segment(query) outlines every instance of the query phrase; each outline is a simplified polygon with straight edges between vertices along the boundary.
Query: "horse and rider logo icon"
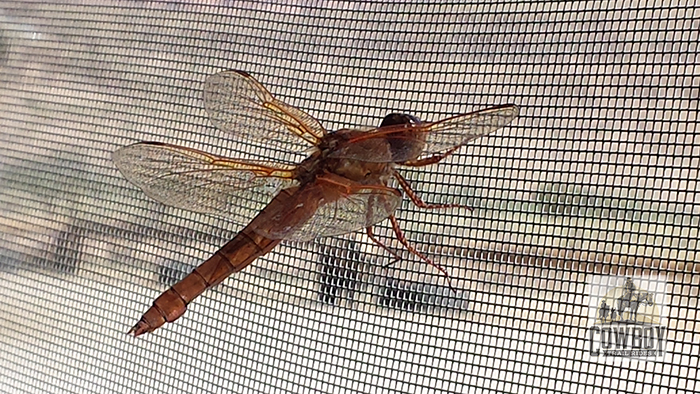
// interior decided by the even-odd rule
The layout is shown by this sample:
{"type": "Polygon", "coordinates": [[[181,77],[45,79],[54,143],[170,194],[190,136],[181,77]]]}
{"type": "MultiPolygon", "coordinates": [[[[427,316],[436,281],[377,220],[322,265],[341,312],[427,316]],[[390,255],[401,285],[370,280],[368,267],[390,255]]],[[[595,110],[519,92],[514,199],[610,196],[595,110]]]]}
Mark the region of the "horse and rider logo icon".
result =
{"type": "Polygon", "coordinates": [[[592,357],[602,356],[609,358],[629,357],[650,359],[663,356],[667,329],[662,323],[665,301],[665,291],[666,285],[663,279],[635,277],[636,281],[630,277],[608,276],[591,276],[589,280],[590,298],[589,320],[591,324],[588,328],[589,352],[592,357]],[[649,291],[649,288],[659,291],[649,291]]]}
{"type": "Polygon", "coordinates": [[[631,278],[627,277],[623,286],[613,288],[603,296],[597,310],[597,315],[596,324],[600,325],[619,324],[654,325],[660,324],[660,315],[654,299],[654,293],[639,289],[634,283],[631,278]]]}

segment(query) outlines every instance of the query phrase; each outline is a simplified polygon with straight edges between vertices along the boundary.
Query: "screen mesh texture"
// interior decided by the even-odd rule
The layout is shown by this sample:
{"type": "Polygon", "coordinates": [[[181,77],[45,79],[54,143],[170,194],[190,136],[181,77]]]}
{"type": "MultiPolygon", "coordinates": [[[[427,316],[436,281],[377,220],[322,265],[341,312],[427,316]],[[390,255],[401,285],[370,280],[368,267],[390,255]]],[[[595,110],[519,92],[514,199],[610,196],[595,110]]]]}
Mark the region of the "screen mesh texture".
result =
{"type": "Polygon", "coordinates": [[[333,2],[270,3],[211,1],[0,2],[0,393],[236,393],[603,392],[697,392],[700,339],[698,316],[700,197],[700,132],[698,128],[700,8],[694,1],[333,2]],[[181,319],[137,339],[125,334],[155,298],[234,236],[259,206],[246,204],[226,218],[172,208],[151,200],[118,172],[110,156],[117,148],[140,141],[171,143],[227,157],[297,163],[310,152],[264,149],[264,144],[242,140],[214,128],[205,112],[202,94],[205,78],[228,68],[249,72],[279,99],[311,114],[328,130],[379,125],[386,113],[403,112],[432,121],[500,104],[518,104],[521,114],[509,125],[462,148],[438,164],[401,170],[426,203],[470,205],[474,212],[464,209],[423,210],[404,198],[395,215],[410,244],[446,269],[455,292],[439,271],[404,250],[386,220],[373,231],[401,260],[395,259],[361,232],[302,243],[284,243],[194,301],[181,319]],[[643,276],[665,281],[666,343],[662,358],[604,358],[589,355],[589,281],[594,275],[643,276]]]}

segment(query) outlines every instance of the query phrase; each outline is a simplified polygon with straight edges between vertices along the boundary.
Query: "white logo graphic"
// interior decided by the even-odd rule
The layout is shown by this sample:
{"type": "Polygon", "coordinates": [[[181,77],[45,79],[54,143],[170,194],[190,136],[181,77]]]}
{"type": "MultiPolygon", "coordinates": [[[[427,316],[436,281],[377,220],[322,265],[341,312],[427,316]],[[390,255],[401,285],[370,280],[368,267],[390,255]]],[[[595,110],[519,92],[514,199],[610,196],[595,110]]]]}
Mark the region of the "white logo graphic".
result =
{"type": "Polygon", "coordinates": [[[665,347],[666,330],[665,319],[665,294],[666,282],[657,278],[642,277],[592,276],[588,282],[590,292],[588,338],[589,351],[590,357],[625,357],[645,359],[662,357],[665,347]]]}

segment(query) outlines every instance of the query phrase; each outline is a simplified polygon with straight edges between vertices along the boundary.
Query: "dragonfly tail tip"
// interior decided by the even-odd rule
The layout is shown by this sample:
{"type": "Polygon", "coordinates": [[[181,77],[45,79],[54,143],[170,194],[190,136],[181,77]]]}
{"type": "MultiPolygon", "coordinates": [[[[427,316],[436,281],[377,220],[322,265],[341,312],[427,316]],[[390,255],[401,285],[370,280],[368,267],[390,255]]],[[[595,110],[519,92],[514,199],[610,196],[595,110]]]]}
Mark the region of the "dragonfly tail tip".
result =
{"type": "Polygon", "coordinates": [[[141,321],[134,326],[127,332],[127,335],[132,335],[135,337],[137,337],[144,334],[145,333],[150,332],[142,325],[141,321]]]}

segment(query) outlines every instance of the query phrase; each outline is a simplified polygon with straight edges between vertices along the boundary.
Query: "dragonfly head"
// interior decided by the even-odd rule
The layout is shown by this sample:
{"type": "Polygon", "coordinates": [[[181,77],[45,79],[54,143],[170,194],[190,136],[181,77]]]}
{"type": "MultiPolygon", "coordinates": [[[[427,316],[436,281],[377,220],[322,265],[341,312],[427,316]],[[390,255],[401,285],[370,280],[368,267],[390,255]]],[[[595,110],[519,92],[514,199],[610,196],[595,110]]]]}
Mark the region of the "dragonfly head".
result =
{"type": "Polygon", "coordinates": [[[407,157],[413,159],[418,157],[423,150],[425,133],[414,133],[412,129],[420,127],[423,122],[418,118],[412,115],[397,113],[393,113],[386,116],[381,123],[380,128],[388,127],[387,131],[392,130],[384,136],[389,145],[393,161],[403,161],[407,157]]]}
{"type": "Polygon", "coordinates": [[[423,123],[420,119],[414,116],[406,114],[396,113],[392,113],[385,116],[380,126],[381,127],[400,125],[417,125],[423,123]]]}

